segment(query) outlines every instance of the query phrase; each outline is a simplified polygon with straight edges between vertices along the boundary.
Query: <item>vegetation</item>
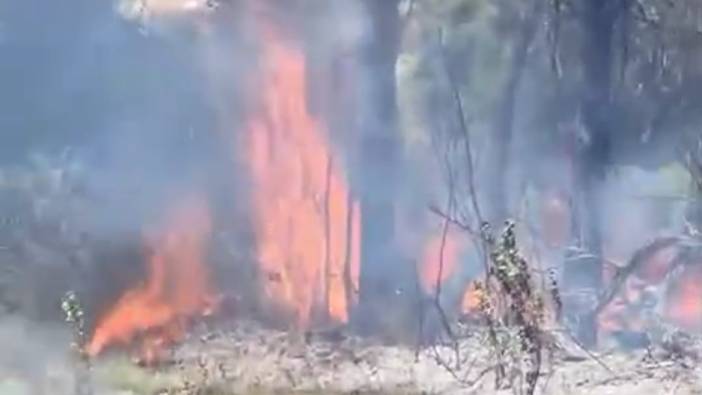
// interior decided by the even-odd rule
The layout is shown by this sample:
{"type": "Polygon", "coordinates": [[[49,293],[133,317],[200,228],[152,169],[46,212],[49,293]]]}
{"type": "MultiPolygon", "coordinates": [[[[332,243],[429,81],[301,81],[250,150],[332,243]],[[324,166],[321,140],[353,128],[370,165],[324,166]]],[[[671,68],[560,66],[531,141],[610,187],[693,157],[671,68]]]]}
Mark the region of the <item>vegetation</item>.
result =
{"type": "Polygon", "coordinates": [[[66,322],[70,324],[73,336],[73,340],[71,347],[75,354],[75,395],[92,395],[93,391],[90,374],[91,366],[90,356],[86,352],[85,347],[88,337],[87,337],[85,321],[85,313],[75,293],[69,290],[61,301],[61,308],[65,315],[66,322]]]}
{"type": "MultiPolygon", "coordinates": [[[[490,342],[498,359],[496,366],[496,384],[499,388],[507,377],[512,386],[517,388],[519,393],[533,394],[542,371],[542,353],[544,349],[545,333],[545,301],[543,292],[539,291],[526,260],[518,253],[513,223],[509,223],[497,241],[487,230],[484,238],[491,248],[490,259],[492,263],[487,281],[495,281],[495,286],[481,285],[480,289],[493,290],[482,293],[480,304],[481,310],[484,314],[490,336],[490,342]],[[509,358],[507,364],[502,358],[509,358]]],[[[554,294],[557,298],[557,288],[553,288],[554,294]]]]}

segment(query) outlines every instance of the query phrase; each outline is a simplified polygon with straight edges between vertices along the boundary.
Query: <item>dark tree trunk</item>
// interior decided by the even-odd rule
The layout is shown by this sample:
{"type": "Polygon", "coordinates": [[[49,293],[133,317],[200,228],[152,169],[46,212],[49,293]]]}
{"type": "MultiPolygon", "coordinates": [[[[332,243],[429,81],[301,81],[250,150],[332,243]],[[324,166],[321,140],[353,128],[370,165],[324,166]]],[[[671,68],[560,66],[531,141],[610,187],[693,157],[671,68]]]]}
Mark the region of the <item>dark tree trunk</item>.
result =
{"type": "Polygon", "coordinates": [[[399,151],[395,68],[400,42],[400,20],[397,0],[363,0],[372,31],[360,47],[361,71],[359,77],[359,95],[360,143],[358,154],[358,183],[360,191],[362,220],[360,293],[357,319],[364,329],[375,331],[387,329],[383,318],[394,305],[402,288],[403,273],[410,265],[401,266],[395,246],[395,231],[394,204],[397,187],[399,151]]]}
{"type": "MultiPolygon", "coordinates": [[[[614,27],[620,8],[620,2],[611,0],[585,0],[581,3],[583,8],[582,20],[584,35],[584,43],[582,55],[584,82],[583,100],[581,106],[582,116],[585,132],[577,143],[576,162],[576,191],[577,221],[579,225],[579,242],[587,257],[571,261],[565,268],[565,287],[574,294],[596,295],[601,288],[603,267],[601,227],[600,220],[601,212],[596,193],[604,178],[607,167],[611,162],[610,148],[611,132],[611,99],[612,43],[614,27]]],[[[573,307],[579,309],[573,313],[579,317],[575,333],[586,346],[595,346],[597,341],[597,321],[590,302],[584,303],[575,303],[573,307]]]]}
{"type": "Polygon", "coordinates": [[[535,34],[538,28],[538,17],[541,1],[537,0],[524,17],[512,54],[512,60],[510,74],[496,116],[494,125],[495,129],[493,134],[494,166],[492,166],[494,176],[490,186],[490,200],[491,204],[490,219],[493,223],[502,223],[509,215],[509,201],[508,174],[510,167],[510,152],[512,145],[514,130],[514,122],[518,92],[527,61],[529,49],[534,39],[535,34]]]}

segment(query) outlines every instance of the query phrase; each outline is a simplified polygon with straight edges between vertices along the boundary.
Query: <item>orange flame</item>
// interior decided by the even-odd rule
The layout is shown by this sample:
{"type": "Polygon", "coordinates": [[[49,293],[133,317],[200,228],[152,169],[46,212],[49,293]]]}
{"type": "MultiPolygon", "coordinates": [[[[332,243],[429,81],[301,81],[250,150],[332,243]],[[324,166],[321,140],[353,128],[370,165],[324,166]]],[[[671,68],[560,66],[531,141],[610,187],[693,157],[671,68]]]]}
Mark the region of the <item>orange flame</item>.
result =
{"type": "Polygon", "coordinates": [[[478,287],[476,282],[471,282],[466,289],[463,296],[461,305],[461,309],[462,313],[467,314],[476,313],[480,311],[482,302],[486,296],[481,288],[478,287]]]}
{"type": "Polygon", "coordinates": [[[457,269],[461,245],[461,241],[456,233],[449,228],[445,235],[443,233],[432,235],[424,248],[422,263],[420,269],[420,282],[424,291],[428,293],[434,292],[438,284],[442,284],[452,276],[457,269]]]}
{"type": "Polygon", "coordinates": [[[87,347],[87,352],[93,357],[111,345],[130,345],[138,335],[144,335],[142,355],[147,363],[157,357],[159,349],[179,340],[184,336],[188,320],[199,315],[209,315],[217,304],[217,299],[210,287],[208,274],[203,260],[211,226],[209,210],[203,199],[194,197],[185,200],[175,207],[164,228],[148,239],[148,243],[154,250],[148,262],[148,278],[144,284],[134,289],[128,290],[98,323],[93,336],[87,347]]]}
{"type": "MultiPolygon", "coordinates": [[[[420,283],[425,293],[436,293],[437,286],[456,276],[460,265],[460,253],[470,246],[470,242],[461,232],[449,227],[445,235],[443,233],[431,235],[424,249],[420,270],[420,283]]],[[[481,302],[484,296],[476,282],[471,281],[466,286],[461,297],[460,311],[464,314],[471,314],[479,311],[481,302]]]]}
{"type": "MultiPolygon", "coordinates": [[[[605,332],[612,332],[620,330],[640,331],[646,329],[646,324],[638,313],[632,312],[632,307],[640,304],[647,288],[663,286],[669,273],[675,268],[675,263],[679,250],[676,245],[660,249],[644,262],[637,272],[631,275],[622,286],[622,290],[604,310],[600,316],[600,329],[605,332]]],[[[685,264],[681,273],[666,281],[673,281],[668,286],[669,291],[664,300],[664,316],[674,324],[688,330],[697,331],[702,330],[702,273],[702,266],[695,264],[685,264]]],[[[608,277],[613,277],[610,272],[608,277]]]]}
{"type": "Polygon", "coordinates": [[[697,331],[702,330],[702,265],[696,264],[685,267],[679,278],[679,282],[673,287],[666,304],[666,316],[683,328],[693,331],[697,331]]]}
{"type": "Polygon", "coordinates": [[[261,56],[261,73],[260,111],[250,120],[244,148],[253,183],[254,222],[260,269],[265,274],[263,288],[266,297],[275,305],[294,314],[298,327],[307,327],[315,309],[319,309],[330,318],[343,322],[347,321],[350,305],[355,297],[351,288],[357,287],[359,267],[359,249],[360,215],[358,204],[349,199],[349,192],[340,164],[333,156],[321,122],[310,115],[306,102],[305,60],[301,50],[288,43],[283,43],[277,30],[266,25],[261,56]]]}

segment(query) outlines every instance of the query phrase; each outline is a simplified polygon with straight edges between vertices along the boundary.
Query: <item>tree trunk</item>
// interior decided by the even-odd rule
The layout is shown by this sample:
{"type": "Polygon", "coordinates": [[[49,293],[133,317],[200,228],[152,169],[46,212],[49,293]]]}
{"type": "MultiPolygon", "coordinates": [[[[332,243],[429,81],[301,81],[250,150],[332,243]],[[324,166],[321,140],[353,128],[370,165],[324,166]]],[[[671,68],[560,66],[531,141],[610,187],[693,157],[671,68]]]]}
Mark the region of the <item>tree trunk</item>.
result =
{"type": "Polygon", "coordinates": [[[538,20],[541,1],[536,0],[535,4],[528,10],[522,21],[522,26],[518,32],[519,36],[516,41],[513,51],[510,72],[496,117],[494,126],[493,141],[494,153],[493,157],[494,163],[492,167],[494,174],[490,187],[490,221],[500,225],[509,215],[509,192],[508,174],[510,167],[510,151],[512,147],[514,123],[518,91],[524,72],[530,48],[539,25],[538,20]]]}
{"type": "Polygon", "coordinates": [[[361,201],[361,267],[359,304],[357,312],[358,322],[363,324],[361,329],[373,331],[387,329],[383,318],[393,306],[402,288],[403,271],[410,267],[401,268],[395,245],[395,231],[394,204],[397,187],[397,164],[399,157],[399,138],[398,133],[395,67],[400,43],[400,21],[397,0],[364,0],[363,4],[370,22],[371,34],[365,37],[360,49],[361,60],[359,81],[360,97],[359,95],[360,143],[358,155],[358,177],[361,201]]]}
{"type": "MultiPolygon", "coordinates": [[[[612,39],[616,18],[619,11],[619,2],[608,0],[584,0],[581,4],[583,8],[582,24],[585,36],[582,57],[584,77],[584,90],[581,108],[585,133],[578,142],[576,157],[576,199],[580,245],[585,252],[586,258],[581,258],[571,262],[565,268],[565,287],[577,295],[597,295],[601,287],[603,266],[601,225],[600,220],[601,213],[597,197],[597,192],[604,178],[607,167],[611,161],[610,152],[611,126],[610,99],[612,63],[612,39]]],[[[597,343],[597,321],[591,305],[592,300],[585,303],[574,303],[574,315],[580,317],[577,323],[576,334],[585,345],[592,347],[597,343]]]]}

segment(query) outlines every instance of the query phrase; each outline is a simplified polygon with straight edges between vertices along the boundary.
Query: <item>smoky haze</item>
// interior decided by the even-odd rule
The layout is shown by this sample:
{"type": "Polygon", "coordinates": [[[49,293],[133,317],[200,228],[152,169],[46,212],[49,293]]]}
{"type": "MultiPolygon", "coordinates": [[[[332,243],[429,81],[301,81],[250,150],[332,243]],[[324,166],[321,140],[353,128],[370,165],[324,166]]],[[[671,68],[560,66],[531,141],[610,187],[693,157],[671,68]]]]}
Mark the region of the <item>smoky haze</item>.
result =
{"type": "MultiPolygon", "coordinates": [[[[144,274],[141,240],[145,227],[160,221],[175,198],[194,191],[207,194],[215,213],[216,238],[232,253],[215,254],[215,260],[229,261],[250,255],[257,249],[249,231],[249,182],[244,171],[238,139],[260,88],[256,73],[262,38],[251,18],[252,12],[263,12],[287,31],[285,35],[305,46],[310,97],[308,105],[315,116],[329,123],[328,131],[342,161],[351,166],[353,151],[345,149],[355,125],[339,114],[330,114],[329,93],[323,90],[331,51],[343,47],[352,55],[355,43],[366,34],[367,22],[355,2],[344,1],[323,7],[306,7],[288,3],[252,10],[243,2],[216,3],[171,0],[151,2],[143,9],[138,1],[101,2],[77,1],[61,5],[20,2],[0,4],[0,80],[2,84],[0,122],[0,157],[3,179],[11,189],[0,204],[2,217],[19,223],[5,226],[6,245],[19,246],[7,259],[14,261],[27,251],[38,267],[49,266],[62,275],[54,275],[33,316],[58,318],[55,302],[66,289],[77,289],[88,298],[89,308],[98,310],[144,274]],[[57,238],[49,250],[34,244],[26,232],[57,238]],[[60,234],[56,235],[44,229],[50,221],[60,234]],[[61,250],[60,243],[67,242],[76,253],[61,250]]],[[[341,67],[354,68],[353,58],[341,67]]]]}
{"type": "MultiPolygon", "coordinates": [[[[0,183],[11,187],[0,198],[0,247],[0,259],[32,266],[14,287],[38,290],[10,308],[34,319],[59,319],[58,300],[67,289],[76,289],[87,301],[88,311],[98,312],[144,275],[142,236],[145,226],[161,220],[173,199],[193,191],[206,193],[215,214],[212,262],[225,273],[217,280],[244,293],[251,290],[251,269],[240,268],[238,261],[252,261],[257,245],[251,230],[251,181],[246,173],[239,140],[261,88],[258,79],[261,36],[244,1],[150,1],[151,8],[141,9],[138,1],[65,0],[61,2],[28,0],[2,2],[0,11],[0,183]]],[[[434,54],[430,75],[441,91],[401,108],[401,112],[416,113],[422,141],[419,149],[404,142],[391,179],[368,176],[355,134],[395,127],[368,107],[379,102],[367,98],[378,93],[377,81],[365,74],[377,71],[372,58],[357,57],[358,47],[372,38],[371,22],[357,0],[334,0],[322,7],[303,2],[273,2],[276,6],[260,10],[282,25],[289,38],[304,44],[309,95],[307,104],[316,118],[323,119],[335,152],[349,176],[352,190],[391,196],[397,204],[396,234],[402,262],[418,265],[426,235],[441,228],[439,218],[429,213],[428,205],[444,206],[449,197],[444,159],[446,151],[458,179],[455,192],[464,208],[470,203],[464,153],[456,145],[461,133],[444,67],[433,38],[410,49],[434,54]],[[348,79],[335,80],[329,73],[330,68],[348,79]]],[[[571,192],[567,158],[554,141],[540,134],[535,118],[544,79],[530,62],[517,92],[514,140],[509,148],[511,164],[506,184],[510,211],[519,219],[540,221],[538,204],[521,200],[529,184],[571,192]]],[[[597,192],[606,227],[640,230],[636,235],[623,231],[606,234],[620,245],[609,247],[623,258],[661,227],[680,228],[680,210],[664,220],[621,181],[627,177],[649,187],[661,184],[660,176],[629,168],[610,176],[597,192]]],[[[475,129],[476,186],[481,207],[489,213],[493,202],[485,191],[495,181],[491,176],[485,120],[469,126],[475,129]]],[[[479,258],[471,250],[461,257],[462,272],[447,285],[445,299],[453,303],[462,296],[467,279],[479,275],[479,258]]],[[[449,68],[461,70],[465,61],[479,56],[467,50],[458,53],[449,68]]],[[[566,252],[564,247],[547,252],[548,265],[557,266],[566,252]]],[[[13,325],[0,332],[0,349],[18,330],[13,325]]],[[[405,296],[415,284],[406,283],[404,289],[391,290],[405,296]]],[[[558,118],[563,104],[542,117],[558,118]]],[[[572,127],[573,119],[563,119],[564,130],[572,127]]],[[[367,270],[389,271],[379,266],[367,270]]]]}

